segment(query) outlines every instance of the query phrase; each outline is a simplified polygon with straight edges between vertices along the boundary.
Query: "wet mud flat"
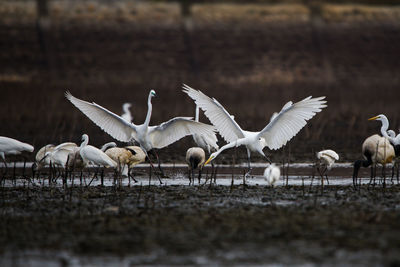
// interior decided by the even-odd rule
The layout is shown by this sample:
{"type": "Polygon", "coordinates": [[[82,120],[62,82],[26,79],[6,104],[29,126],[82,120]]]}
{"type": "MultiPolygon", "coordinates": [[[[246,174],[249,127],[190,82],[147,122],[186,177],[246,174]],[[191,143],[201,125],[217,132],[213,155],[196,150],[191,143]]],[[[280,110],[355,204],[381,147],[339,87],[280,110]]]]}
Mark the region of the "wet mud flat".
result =
{"type": "Polygon", "coordinates": [[[145,183],[133,186],[40,186],[32,184],[24,186],[2,187],[0,193],[0,251],[2,255],[0,265],[22,265],[27,262],[40,264],[49,263],[56,265],[78,265],[86,263],[111,266],[117,263],[127,266],[137,264],[311,264],[396,265],[400,264],[400,231],[398,224],[400,217],[400,186],[396,184],[369,186],[363,184],[359,190],[355,190],[349,185],[339,185],[319,186],[279,186],[273,189],[269,186],[237,183],[233,185],[208,184],[190,186],[186,185],[168,185],[168,179],[164,179],[164,185],[149,185],[145,183]]]}

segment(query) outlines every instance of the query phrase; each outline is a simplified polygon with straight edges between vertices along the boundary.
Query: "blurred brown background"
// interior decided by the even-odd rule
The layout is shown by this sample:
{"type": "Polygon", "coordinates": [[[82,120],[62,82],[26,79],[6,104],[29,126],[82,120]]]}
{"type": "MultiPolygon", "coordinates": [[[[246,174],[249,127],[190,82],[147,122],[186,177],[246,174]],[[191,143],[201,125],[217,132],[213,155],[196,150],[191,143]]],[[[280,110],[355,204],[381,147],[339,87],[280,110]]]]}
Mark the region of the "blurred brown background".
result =
{"type": "MultiPolygon", "coordinates": [[[[352,160],[360,156],[361,144],[367,136],[379,132],[380,123],[366,121],[370,117],[383,113],[388,116],[392,129],[398,130],[400,126],[399,100],[400,90],[400,7],[397,1],[358,1],[350,3],[346,1],[151,1],[0,1],[0,135],[13,137],[32,144],[38,149],[45,144],[69,141],[79,142],[83,133],[89,134],[91,144],[99,145],[112,140],[64,98],[64,92],[69,89],[74,96],[97,103],[118,114],[122,113],[121,104],[131,101],[134,123],[143,123],[147,109],[147,96],[150,89],[155,89],[159,97],[154,99],[151,124],[157,124],[176,116],[194,116],[194,103],[181,90],[181,84],[185,83],[218,99],[245,130],[261,130],[267,123],[272,113],[279,110],[289,100],[298,101],[308,96],[327,96],[328,107],[319,114],[290,142],[291,160],[310,160],[314,152],[323,148],[332,148],[340,154],[343,160],[352,160]]],[[[182,161],[187,147],[194,145],[192,139],[188,137],[159,152],[164,161],[182,161]]],[[[272,161],[279,161],[290,152],[287,146],[278,152],[272,153],[272,161]]],[[[220,162],[230,162],[232,152],[222,155],[220,162]]],[[[202,115],[203,122],[209,121],[202,115]]]]}

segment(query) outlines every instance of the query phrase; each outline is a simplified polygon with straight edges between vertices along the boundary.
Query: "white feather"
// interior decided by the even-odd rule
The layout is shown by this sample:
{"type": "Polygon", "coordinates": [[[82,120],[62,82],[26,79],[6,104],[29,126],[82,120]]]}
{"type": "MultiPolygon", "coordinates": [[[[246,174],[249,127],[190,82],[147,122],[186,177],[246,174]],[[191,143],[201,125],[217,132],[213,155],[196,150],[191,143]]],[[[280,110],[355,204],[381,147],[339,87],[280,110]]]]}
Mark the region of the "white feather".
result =
{"type": "Polygon", "coordinates": [[[294,104],[292,102],[288,102],[282,109],[262,131],[257,135],[264,138],[267,146],[271,149],[279,149],[295,136],[306,124],[308,120],[312,118],[317,113],[321,111],[325,106],[326,101],[322,101],[325,97],[312,98],[310,96],[294,104]]]}
{"type": "Polygon", "coordinates": [[[151,89],[148,99],[148,112],[144,124],[136,126],[132,123],[128,123],[121,117],[94,103],[90,103],[73,97],[69,92],[66,92],[66,97],[78,108],[97,125],[106,132],[119,141],[128,142],[133,139],[137,141],[144,150],[148,151],[154,148],[162,148],[171,144],[188,135],[197,134],[211,135],[214,131],[214,127],[212,126],[190,120],[191,118],[177,117],[170,120],[157,126],[148,126],[149,124],[152,110],[151,99],[155,95],[155,91],[151,89]]]}
{"type": "Polygon", "coordinates": [[[1,136],[0,137],[0,155],[5,161],[5,155],[15,155],[19,154],[23,151],[33,152],[34,148],[32,145],[18,141],[18,140],[12,138],[1,136]]]}
{"type": "Polygon", "coordinates": [[[217,129],[220,134],[227,142],[231,142],[244,137],[244,133],[240,127],[233,118],[216,99],[212,99],[204,94],[200,91],[194,89],[185,84],[183,86],[183,91],[191,97],[195,102],[204,112],[204,113],[211,122],[217,129]]]}

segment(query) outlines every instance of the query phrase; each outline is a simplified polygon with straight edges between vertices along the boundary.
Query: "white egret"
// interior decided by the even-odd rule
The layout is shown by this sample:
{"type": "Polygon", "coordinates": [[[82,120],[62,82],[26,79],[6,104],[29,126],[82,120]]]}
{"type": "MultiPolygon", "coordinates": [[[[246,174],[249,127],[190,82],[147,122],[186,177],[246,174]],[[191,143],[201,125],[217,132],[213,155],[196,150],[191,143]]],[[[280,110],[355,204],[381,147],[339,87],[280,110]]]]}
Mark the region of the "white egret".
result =
{"type": "Polygon", "coordinates": [[[400,133],[396,135],[395,131],[391,130],[388,130],[387,132],[389,136],[392,144],[396,146],[400,145],[400,133]]]}
{"type": "Polygon", "coordinates": [[[387,137],[390,142],[393,145],[396,157],[395,162],[392,169],[392,178],[393,180],[396,164],[397,166],[397,179],[399,182],[399,170],[398,161],[400,157],[400,134],[396,135],[394,131],[392,130],[388,130],[389,126],[389,121],[385,115],[381,114],[374,117],[367,119],[370,120],[376,120],[381,121],[382,125],[381,126],[381,132],[382,136],[387,137]]]}
{"type": "Polygon", "coordinates": [[[212,154],[205,163],[206,164],[215,159],[220,153],[229,148],[236,147],[242,145],[246,146],[247,150],[249,173],[251,169],[250,166],[250,151],[257,152],[266,158],[263,149],[266,146],[273,150],[278,149],[284,145],[299,132],[314,115],[322,110],[326,105],[323,97],[314,98],[308,97],[294,104],[291,101],[285,104],[282,109],[277,115],[272,117],[268,125],[258,132],[254,132],[242,130],[241,128],[232,117],[216,99],[212,99],[201,92],[186,85],[183,85],[184,90],[205,113],[211,122],[217,129],[220,134],[228,143],[212,154]]]}
{"type": "Polygon", "coordinates": [[[125,112],[120,116],[128,122],[131,123],[133,119],[130,111],[131,103],[124,103],[122,107],[123,108],[123,112],[125,112]]]}
{"type": "Polygon", "coordinates": [[[22,142],[12,138],[1,136],[0,137],[0,156],[3,160],[6,165],[5,156],[6,155],[17,155],[23,152],[24,151],[33,152],[34,148],[32,145],[25,143],[22,142]]]}
{"type": "Polygon", "coordinates": [[[80,146],[80,154],[83,160],[85,165],[87,166],[89,161],[90,162],[94,164],[94,165],[107,167],[111,167],[115,168],[117,167],[117,163],[108,156],[102,151],[94,146],[88,145],[89,139],[88,135],[83,133],[82,138],[82,142],[80,146]]]}
{"type": "Polygon", "coordinates": [[[146,154],[150,151],[153,151],[158,161],[158,165],[161,172],[163,174],[158,156],[154,149],[161,149],[175,142],[188,135],[198,134],[202,134],[207,136],[212,134],[215,131],[213,126],[194,121],[187,117],[177,117],[156,126],[149,126],[152,110],[151,98],[157,95],[154,90],[151,90],[148,96],[148,109],[146,118],[143,124],[137,126],[133,123],[129,123],[121,117],[95,103],[90,103],[76,98],[68,92],[64,93],[68,99],[90,119],[104,131],[114,138],[122,142],[130,142],[134,140],[138,142],[140,146],[146,154]]]}
{"type": "Polygon", "coordinates": [[[374,169],[374,165],[379,164],[384,165],[391,162],[395,156],[395,152],[393,147],[390,143],[387,138],[380,136],[376,134],[369,137],[363,142],[362,147],[362,153],[365,160],[359,160],[355,161],[354,165],[353,176],[353,184],[355,188],[357,186],[357,182],[358,172],[361,166],[366,167],[371,166],[371,182],[374,175],[373,171],[374,169]]]}
{"type": "Polygon", "coordinates": [[[321,163],[324,167],[325,168],[321,171],[318,166],[318,170],[320,174],[322,179],[324,179],[324,174],[329,185],[328,175],[327,177],[327,172],[331,170],[333,165],[335,162],[335,161],[339,160],[339,155],[334,151],[330,149],[326,149],[328,150],[323,150],[318,152],[316,155],[316,156],[320,161],[320,165],[321,163]]]}
{"type": "Polygon", "coordinates": [[[273,187],[275,183],[279,181],[280,177],[280,168],[278,167],[274,164],[269,164],[268,162],[267,167],[264,171],[264,177],[268,183],[269,185],[273,187]]]}
{"type": "Polygon", "coordinates": [[[374,117],[369,118],[370,121],[375,120],[381,121],[382,125],[381,126],[381,135],[389,139],[390,143],[394,146],[396,155],[398,158],[400,155],[400,134],[399,134],[396,136],[395,132],[392,130],[388,130],[389,126],[389,121],[385,115],[383,114],[381,114],[374,117]]]}
{"type": "Polygon", "coordinates": [[[200,184],[201,177],[201,173],[203,165],[205,161],[205,151],[200,147],[192,147],[187,150],[186,157],[186,161],[188,165],[189,171],[189,184],[193,181],[194,184],[194,170],[197,169],[199,170],[198,176],[198,180],[200,184]]]}
{"type": "MultiPolygon", "coordinates": [[[[72,171],[78,169],[79,169],[82,171],[88,165],[85,165],[89,162],[84,162],[84,161],[80,154],[80,147],[75,147],[68,155],[68,168],[72,171]]],[[[103,145],[100,150],[104,152],[110,147],[115,147],[116,145],[116,143],[114,142],[110,142],[103,145]]]]}

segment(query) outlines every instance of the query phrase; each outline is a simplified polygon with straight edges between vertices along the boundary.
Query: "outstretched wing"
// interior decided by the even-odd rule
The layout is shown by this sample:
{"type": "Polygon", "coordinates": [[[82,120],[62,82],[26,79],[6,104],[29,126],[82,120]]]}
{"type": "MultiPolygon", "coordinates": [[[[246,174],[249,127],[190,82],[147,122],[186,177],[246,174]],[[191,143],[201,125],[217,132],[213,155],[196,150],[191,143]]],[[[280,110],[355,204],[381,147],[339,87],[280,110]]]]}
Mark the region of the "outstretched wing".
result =
{"type": "Polygon", "coordinates": [[[79,109],[83,113],[104,131],[117,140],[123,142],[129,142],[132,138],[136,139],[137,134],[137,130],[135,125],[126,121],[122,118],[114,113],[95,103],[90,103],[86,101],[81,100],[71,95],[71,93],[67,91],[65,94],[66,98],[79,109]]]}
{"type": "Polygon", "coordinates": [[[172,119],[157,126],[153,126],[149,127],[149,137],[151,141],[154,148],[162,148],[167,146],[175,142],[188,135],[198,134],[207,136],[214,133],[214,128],[213,126],[191,120],[191,118],[185,117],[177,117],[172,119]]]}
{"type": "Polygon", "coordinates": [[[244,137],[243,131],[233,118],[216,99],[212,99],[200,91],[194,89],[184,84],[183,87],[183,91],[191,97],[195,102],[204,112],[204,113],[216,128],[220,134],[228,143],[244,137]]]}
{"type": "Polygon", "coordinates": [[[265,138],[266,144],[270,149],[278,149],[284,145],[299,132],[314,115],[322,110],[322,108],[326,107],[324,99],[325,97],[312,98],[310,96],[294,104],[291,101],[284,105],[282,109],[257,136],[265,138]]]}

